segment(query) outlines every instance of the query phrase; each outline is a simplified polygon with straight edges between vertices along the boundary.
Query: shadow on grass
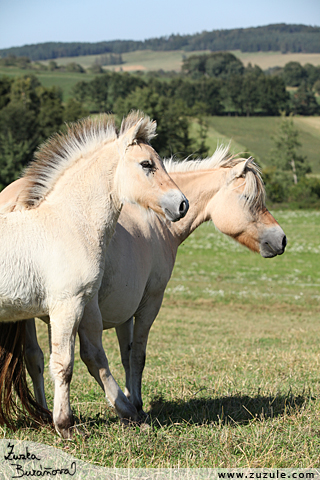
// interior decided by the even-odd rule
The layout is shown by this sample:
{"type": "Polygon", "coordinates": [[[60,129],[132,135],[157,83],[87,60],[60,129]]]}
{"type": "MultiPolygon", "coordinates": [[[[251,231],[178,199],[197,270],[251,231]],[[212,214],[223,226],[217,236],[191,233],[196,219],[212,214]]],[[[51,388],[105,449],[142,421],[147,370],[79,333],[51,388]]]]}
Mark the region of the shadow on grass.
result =
{"type": "Polygon", "coordinates": [[[290,391],[287,395],[265,396],[258,395],[251,397],[247,395],[236,394],[231,396],[222,397],[214,399],[205,397],[191,399],[188,401],[179,400],[175,401],[170,401],[164,400],[162,396],[155,397],[151,402],[151,407],[148,413],[152,421],[158,423],[162,426],[167,426],[173,423],[185,423],[199,425],[212,423],[223,424],[245,424],[255,419],[261,421],[268,418],[273,418],[281,416],[285,414],[293,414],[299,412],[308,402],[316,400],[305,392],[300,395],[293,395],[290,391]]]}
{"type": "MultiPolygon", "coordinates": [[[[178,399],[174,401],[165,400],[161,395],[155,396],[150,404],[147,423],[164,427],[174,424],[203,425],[209,424],[236,425],[246,424],[254,420],[261,421],[286,415],[295,415],[311,402],[317,400],[304,390],[301,394],[293,395],[291,391],[287,394],[278,394],[274,396],[265,396],[258,394],[254,396],[244,395],[240,393],[228,396],[216,398],[204,397],[191,398],[187,401],[178,399]]],[[[94,415],[73,415],[77,426],[82,426],[89,436],[91,427],[96,430],[105,429],[107,425],[116,425],[120,422],[119,418],[112,409],[106,413],[94,415]]],[[[27,418],[20,418],[15,425],[17,429],[28,427],[34,429],[35,425],[27,418]]],[[[54,427],[50,423],[46,426],[54,432],[54,427]]]]}

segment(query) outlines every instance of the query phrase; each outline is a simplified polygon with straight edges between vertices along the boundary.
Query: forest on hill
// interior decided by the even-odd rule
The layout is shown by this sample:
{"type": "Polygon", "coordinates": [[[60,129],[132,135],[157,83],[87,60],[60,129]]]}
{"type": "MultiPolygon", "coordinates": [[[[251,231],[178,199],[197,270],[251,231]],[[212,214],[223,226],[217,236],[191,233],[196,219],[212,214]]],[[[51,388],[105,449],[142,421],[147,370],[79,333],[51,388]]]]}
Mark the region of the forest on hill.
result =
{"type": "MultiPolygon", "coordinates": [[[[17,178],[31,159],[38,145],[57,131],[65,129],[64,122],[71,122],[88,115],[104,112],[113,112],[119,120],[132,109],[141,110],[157,121],[157,135],[152,144],[162,157],[174,156],[180,158],[195,154],[201,157],[208,155],[207,135],[209,119],[213,117],[266,117],[283,115],[284,123],[278,128],[280,137],[274,153],[267,153],[264,173],[269,201],[273,203],[296,202],[301,206],[320,206],[320,180],[311,176],[312,168],[305,154],[299,154],[300,143],[296,129],[289,117],[293,115],[310,116],[319,115],[320,68],[309,64],[302,66],[297,62],[289,62],[284,68],[264,73],[260,67],[249,65],[245,67],[239,59],[229,52],[217,52],[204,55],[192,55],[185,59],[180,73],[168,74],[157,72],[147,75],[124,72],[102,71],[94,76],[85,73],[82,67],[74,63],[60,67],[52,59],[48,66],[40,65],[50,77],[57,71],[69,76],[77,72],[79,80],[75,82],[67,99],[63,100],[63,90],[57,84],[47,87],[41,84],[38,70],[18,69],[22,76],[3,76],[0,81],[0,189],[17,178]],[[195,125],[196,131],[191,135],[191,125],[195,125]],[[294,175],[292,171],[292,158],[294,158],[294,175]]],[[[31,64],[30,59],[19,57],[6,57],[0,63],[24,62],[27,68],[31,64]]],[[[8,71],[14,67],[7,65],[8,71]]]]}
{"type": "Polygon", "coordinates": [[[50,42],[9,48],[0,50],[0,57],[4,58],[12,55],[29,57],[32,61],[69,57],[76,57],[82,55],[92,55],[109,53],[120,54],[140,50],[150,50],[159,51],[178,50],[193,51],[208,50],[212,51],[239,50],[243,52],[274,51],[289,52],[320,53],[320,27],[315,27],[303,25],[273,24],[265,26],[237,29],[205,31],[191,35],[185,35],[173,34],[169,36],[147,39],[143,41],[123,40],[106,41],[94,43],[88,43],[74,42],[70,43],[56,42],[50,42]]]}

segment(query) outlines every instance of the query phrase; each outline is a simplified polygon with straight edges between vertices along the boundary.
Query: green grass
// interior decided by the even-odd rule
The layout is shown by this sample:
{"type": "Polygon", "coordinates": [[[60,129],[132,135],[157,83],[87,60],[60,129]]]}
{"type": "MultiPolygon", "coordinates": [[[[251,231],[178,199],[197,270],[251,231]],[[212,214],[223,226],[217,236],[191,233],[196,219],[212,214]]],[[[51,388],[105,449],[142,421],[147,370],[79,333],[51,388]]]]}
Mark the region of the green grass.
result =
{"type": "MultiPolygon", "coordinates": [[[[123,427],[104,399],[103,393],[86,371],[77,354],[71,389],[71,400],[75,415],[88,437],[77,436],[71,441],[63,441],[49,428],[34,429],[21,425],[15,433],[3,428],[0,436],[44,443],[60,448],[82,460],[110,467],[305,467],[320,467],[320,356],[318,342],[320,335],[319,311],[320,287],[319,261],[320,247],[319,237],[320,213],[315,211],[280,211],[275,215],[288,237],[288,246],[284,255],[274,259],[263,259],[223,236],[209,224],[200,227],[180,248],[174,273],[165,295],[163,306],[150,334],[143,384],[144,409],[150,414],[150,428],[123,427]]],[[[114,330],[105,331],[103,340],[113,374],[123,387],[124,379],[114,330]]],[[[40,340],[45,352],[46,371],[45,376],[47,396],[51,407],[53,389],[48,370],[49,359],[45,326],[39,323],[40,340]]]]}
{"type": "MultiPolygon", "coordinates": [[[[183,60],[183,58],[199,54],[209,53],[209,51],[202,51],[186,52],[182,50],[170,51],[160,51],[142,50],[140,51],[130,52],[122,54],[124,64],[120,67],[124,70],[135,71],[133,70],[152,71],[157,70],[172,71],[170,70],[180,71],[183,60]]],[[[249,62],[253,65],[258,65],[263,69],[267,69],[271,67],[279,66],[283,67],[287,62],[296,61],[304,65],[308,63],[315,65],[320,65],[320,54],[291,53],[285,54],[281,54],[281,52],[242,52],[237,50],[232,52],[247,66],[249,62]]],[[[68,57],[55,59],[58,65],[65,65],[72,62],[78,63],[85,68],[92,66],[101,55],[88,55],[90,56],[68,57]]],[[[111,66],[104,68],[118,70],[120,66],[111,66]]]]}
{"type": "Polygon", "coordinates": [[[54,71],[41,71],[25,69],[20,69],[16,67],[0,67],[0,76],[4,75],[11,77],[29,75],[35,75],[44,87],[48,87],[57,86],[61,88],[63,92],[63,100],[66,101],[71,95],[71,90],[75,84],[81,81],[85,81],[89,82],[96,76],[88,73],[74,73],[54,71]]]}
{"type": "MultiPolygon", "coordinates": [[[[237,153],[240,152],[249,151],[261,165],[268,165],[270,161],[270,151],[274,146],[273,136],[275,136],[279,125],[282,120],[278,117],[238,117],[217,116],[213,117],[207,117],[208,127],[208,139],[207,143],[210,149],[210,153],[213,153],[218,143],[226,143],[231,140],[231,150],[237,153]]],[[[294,117],[294,122],[299,131],[299,140],[302,145],[299,153],[306,156],[311,165],[313,173],[320,173],[320,163],[319,159],[320,143],[320,117],[294,117]]]]}

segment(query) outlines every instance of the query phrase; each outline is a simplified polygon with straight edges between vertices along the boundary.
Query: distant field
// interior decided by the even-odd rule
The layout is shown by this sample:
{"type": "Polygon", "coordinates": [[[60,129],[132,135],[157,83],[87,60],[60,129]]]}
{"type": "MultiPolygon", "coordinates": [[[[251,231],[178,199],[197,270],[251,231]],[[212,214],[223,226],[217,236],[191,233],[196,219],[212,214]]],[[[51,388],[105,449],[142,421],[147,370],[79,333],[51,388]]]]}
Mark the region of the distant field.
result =
{"type": "MultiPolygon", "coordinates": [[[[123,70],[124,71],[135,71],[139,70],[144,71],[152,71],[161,69],[165,71],[180,70],[182,64],[183,58],[192,55],[190,54],[204,53],[206,52],[187,52],[181,51],[161,52],[146,50],[144,51],[138,51],[122,54],[122,58],[125,63],[122,65],[104,67],[105,69],[117,71],[123,70]]],[[[55,59],[58,65],[65,65],[72,62],[75,62],[81,65],[85,68],[88,68],[94,65],[96,60],[99,59],[100,55],[94,55],[90,56],[68,57],[55,59]]]]}
{"type": "MultiPolygon", "coordinates": [[[[261,165],[267,165],[269,161],[269,153],[274,144],[272,138],[276,133],[280,121],[280,117],[239,117],[217,116],[207,118],[209,128],[207,143],[211,154],[219,143],[228,143],[231,139],[231,150],[235,152],[244,152],[249,151],[261,165]]],[[[39,72],[32,70],[24,70],[13,67],[0,67],[0,75],[14,76],[30,74],[34,74],[45,87],[56,85],[62,89],[64,102],[69,98],[72,88],[78,81],[91,81],[96,75],[85,73],[49,72],[39,72]]],[[[300,132],[300,140],[302,144],[301,153],[307,156],[314,173],[320,174],[320,117],[294,117],[294,121],[300,132]]],[[[135,54],[136,64],[141,63],[143,55],[150,54],[149,65],[157,59],[152,55],[156,52],[132,52],[131,59],[135,54]]],[[[61,62],[78,61],[82,58],[88,61],[89,57],[78,57],[71,59],[60,59],[61,62]]],[[[192,135],[196,138],[198,134],[197,126],[192,124],[192,135]]],[[[158,52],[159,57],[169,54],[178,52],[158,52]]],[[[168,56],[167,60],[173,61],[173,56],[168,56]]]]}
{"type": "Polygon", "coordinates": [[[248,63],[260,66],[264,70],[273,67],[277,66],[284,67],[288,63],[292,61],[298,62],[302,65],[309,63],[316,66],[320,64],[320,54],[291,53],[283,54],[280,52],[248,52],[232,51],[232,53],[238,57],[244,64],[246,67],[248,63]]]}
{"type": "Polygon", "coordinates": [[[20,69],[16,67],[0,67],[0,76],[4,75],[11,77],[27,75],[31,74],[36,76],[44,87],[59,86],[63,91],[63,97],[64,101],[67,100],[70,95],[70,91],[75,84],[80,81],[85,81],[90,82],[96,75],[85,73],[84,74],[78,73],[58,72],[44,71],[40,72],[35,70],[20,69]]]}
{"type": "MultiPolygon", "coordinates": [[[[124,71],[131,71],[138,70],[145,71],[162,70],[167,71],[174,70],[179,71],[184,57],[197,54],[210,53],[207,51],[197,51],[193,52],[177,51],[155,51],[145,50],[125,53],[121,55],[125,63],[120,66],[112,66],[103,68],[119,71],[121,69],[124,71]]],[[[281,54],[281,52],[251,52],[231,51],[246,65],[249,63],[260,66],[263,70],[272,67],[279,66],[283,67],[287,63],[291,61],[297,61],[303,65],[310,63],[314,65],[320,65],[320,54],[306,54],[302,53],[288,54],[281,54]]],[[[58,65],[64,65],[71,62],[77,62],[85,68],[92,66],[99,55],[94,55],[90,56],[68,57],[55,59],[58,65]]]]}
{"type": "MultiPolygon", "coordinates": [[[[231,151],[236,153],[243,152],[250,152],[262,166],[269,164],[269,154],[274,145],[273,136],[276,134],[278,126],[281,121],[280,117],[239,117],[217,116],[206,118],[209,126],[207,143],[212,154],[218,144],[225,144],[231,142],[231,151]]],[[[294,122],[299,130],[299,138],[302,145],[299,153],[306,155],[314,173],[320,173],[320,117],[294,117],[294,122]]],[[[194,136],[197,135],[197,127],[193,124],[192,131],[194,136]]]]}

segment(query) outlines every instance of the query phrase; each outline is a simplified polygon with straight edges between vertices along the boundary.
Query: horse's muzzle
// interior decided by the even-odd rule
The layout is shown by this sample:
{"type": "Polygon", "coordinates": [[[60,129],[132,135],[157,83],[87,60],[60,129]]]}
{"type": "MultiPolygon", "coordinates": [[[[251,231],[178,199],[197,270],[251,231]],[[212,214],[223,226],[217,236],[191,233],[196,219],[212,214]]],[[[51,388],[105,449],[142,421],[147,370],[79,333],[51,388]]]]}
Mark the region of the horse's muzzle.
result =
{"type": "Polygon", "coordinates": [[[287,244],[287,240],[286,236],[281,228],[282,227],[271,227],[262,234],[260,241],[260,253],[262,257],[267,258],[271,258],[278,255],[282,255],[284,252],[287,244]]]}
{"type": "Polygon", "coordinates": [[[183,218],[186,214],[189,208],[189,203],[186,197],[182,193],[178,191],[172,190],[163,197],[161,202],[161,206],[166,217],[170,222],[175,222],[183,218]]]}

